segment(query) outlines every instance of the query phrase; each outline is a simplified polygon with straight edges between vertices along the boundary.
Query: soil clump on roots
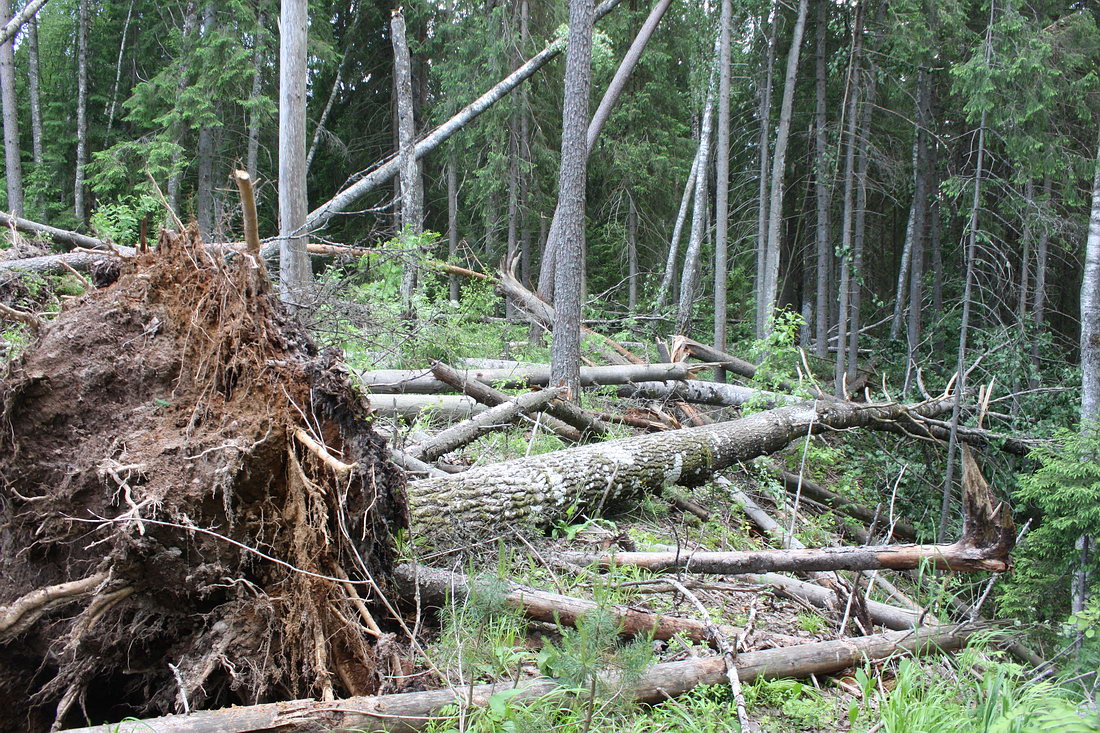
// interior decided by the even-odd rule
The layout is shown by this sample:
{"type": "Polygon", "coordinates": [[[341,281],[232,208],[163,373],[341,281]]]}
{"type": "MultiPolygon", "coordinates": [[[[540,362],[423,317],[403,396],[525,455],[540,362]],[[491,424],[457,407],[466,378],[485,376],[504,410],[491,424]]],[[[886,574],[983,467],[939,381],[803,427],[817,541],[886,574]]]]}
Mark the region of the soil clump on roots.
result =
{"type": "Polygon", "coordinates": [[[49,324],[0,382],[0,695],[0,730],[33,730],[273,700],[382,693],[382,679],[402,673],[392,638],[378,624],[394,557],[393,536],[407,524],[402,474],[388,461],[383,442],[370,428],[367,403],[355,393],[336,354],[320,352],[273,295],[264,266],[243,255],[228,264],[204,250],[195,228],[180,234],[162,233],[157,250],[125,264],[117,284],[90,294],[49,324]]]}

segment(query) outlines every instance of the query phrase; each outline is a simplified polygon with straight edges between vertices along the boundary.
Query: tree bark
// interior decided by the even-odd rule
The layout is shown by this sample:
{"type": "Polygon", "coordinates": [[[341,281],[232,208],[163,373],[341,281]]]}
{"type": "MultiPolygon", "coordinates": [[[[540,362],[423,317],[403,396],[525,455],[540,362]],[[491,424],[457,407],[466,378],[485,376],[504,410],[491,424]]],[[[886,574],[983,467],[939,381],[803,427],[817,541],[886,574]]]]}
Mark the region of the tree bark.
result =
{"type": "MultiPolygon", "coordinates": [[[[10,38],[0,44],[0,99],[2,103],[7,194],[7,209],[16,216],[23,216],[23,194],[18,125],[18,110],[16,98],[13,53],[13,42],[10,38]]],[[[10,0],[0,0],[0,17],[7,22],[11,17],[10,0]]],[[[81,6],[83,9],[86,0],[82,0],[81,6]]]]}
{"type": "Polygon", "coordinates": [[[471,397],[455,395],[377,394],[371,394],[368,398],[373,413],[389,417],[399,417],[414,421],[423,414],[428,413],[442,421],[452,421],[463,420],[483,412],[488,408],[471,397]]]}
{"type": "MultiPolygon", "coordinates": [[[[391,22],[391,36],[394,55],[394,69],[397,108],[401,202],[400,215],[401,238],[406,239],[419,237],[423,230],[423,199],[419,166],[415,153],[415,123],[413,113],[413,98],[410,55],[407,43],[405,23],[402,9],[398,8],[394,13],[391,22]]],[[[401,289],[401,295],[405,313],[412,315],[412,301],[417,283],[417,264],[413,255],[404,262],[401,289]]]]}
{"type": "Polygon", "coordinates": [[[637,398],[663,401],[667,400],[727,407],[740,407],[750,402],[770,408],[774,406],[792,404],[801,400],[793,396],[759,390],[738,385],[696,380],[686,381],[648,381],[632,382],[617,389],[618,397],[629,398],[637,398]]]}
{"type": "Polygon", "coordinates": [[[282,0],[280,18],[279,170],[280,298],[292,306],[302,303],[312,281],[312,275],[306,248],[306,224],[307,202],[305,169],[306,137],[306,99],[308,4],[306,0],[282,0]]]}
{"type": "MultiPolygon", "coordinates": [[[[40,86],[40,71],[39,66],[37,20],[32,18],[28,25],[27,43],[28,49],[28,88],[31,118],[33,160],[36,166],[41,166],[43,162],[43,137],[41,111],[40,86]]],[[[36,208],[41,209],[41,205],[36,208]]]]}
{"type": "Polygon", "coordinates": [[[406,453],[420,460],[433,461],[454,450],[472,442],[485,433],[508,425],[523,415],[527,415],[541,410],[554,399],[558,399],[563,392],[559,389],[548,389],[523,394],[483,412],[461,423],[452,426],[417,445],[407,448],[406,453]]]}
{"type": "Polygon", "coordinates": [[[917,354],[922,328],[923,286],[925,250],[924,243],[927,220],[929,185],[932,174],[927,129],[931,123],[929,71],[923,66],[918,73],[916,134],[917,146],[916,163],[914,173],[913,230],[910,259],[909,310],[907,328],[907,357],[905,391],[910,383],[910,376],[916,368],[917,354]]]}
{"type": "MultiPolygon", "coordinates": [[[[197,154],[198,183],[197,190],[196,218],[203,241],[212,242],[215,223],[214,186],[214,177],[213,172],[215,152],[215,138],[213,125],[203,125],[198,131],[197,154]]],[[[204,7],[200,37],[207,37],[214,32],[216,17],[215,9],[213,3],[207,3],[204,7]]],[[[212,100],[216,113],[217,100],[212,100]]]]}
{"type": "MultiPolygon", "coordinates": [[[[256,733],[275,730],[285,733],[320,733],[333,730],[365,730],[409,733],[427,726],[443,707],[457,705],[487,706],[492,695],[515,687],[522,691],[511,699],[516,702],[545,696],[560,689],[552,680],[539,679],[527,682],[479,685],[472,687],[328,701],[303,700],[238,707],[72,730],[68,733],[145,733],[152,728],[161,733],[256,733]]],[[[833,673],[864,662],[878,662],[905,652],[917,655],[952,652],[963,648],[972,636],[986,627],[973,624],[894,632],[743,653],[736,657],[737,676],[743,684],[759,679],[801,677],[833,673]]],[[[638,701],[656,703],[682,694],[701,685],[727,684],[726,660],[721,656],[655,664],[628,686],[628,694],[638,701]]],[[[620,686],[622,681],[613,677],[609,681],[620,686]]]]}
{"type": "MultiPolygon", "coordinates": [[[[560,40],[555,40],[500,82],[446,121],[422,137],[416,144],[415,153],[418,160],[424,157],[478,116],[509,94],[513,90],[561,53],[566,44],[560,40]]],[[[364,194],[382,185],[399,174],[399,160],[395,157],[371,168],[371,172],[361,177],[310,213],[307,220],[308,227],[312,230],[322,228],[335,216],[348,210],[364,194]]],[[[616,7],[621,0],[604,0],[594,11],[594,19],[599,20],[616,7]]]]}
{"type": "MultiPolygon", "coordinates": [[[[453,151],[449,156],[446,173],[448,212],[448,261],[452,263],[456,261],[457,257],[459,240],[457,223],[458,213],[458,192],[456,162],[456,156],[453,151]]],[[[460,290],[458,278],[453,274],[448,274],[449,295],[451,300],[457,302],[460,298],[460,290]]]]}
{"type": "MultiPolygon", "coordinates": [[[[857,155],[855,221],[853,234],[852,271],[850,279],[850,289],[848,333],[847,383],[854,383],[858,372],[858,341],[860,333],[861,300],[863,284],[864,241],[866,217],[867,183],[872,114],[874,107],[875,83],[873,62],[865,72],[867,77],[864,89],[857,155]]],[[[838,342],[838,346],[843,346],[843,342],[838,342]]]]}
{"type": "MultiPolygon", "coordinates": [[[[727,339],[727,298],[728,254],[727,247],[729,208],[730,113],[732,6],[731,0],[723,0],[721,7],[719,40],[720,46],[719,63],[718,116],[716,175],[716,211],[714,285],[714,333],[713,342],[716,348],[725,351],[727,339]]],[[[716,372],[717,381],[725,381],[725,370],[720,367],[716,372]]]]}
{"type": "Polygon", "coordinates": [[[826,359],[828,354],[829,300],[828,277],[833,259],[829,246],[830,224],[829,215],[830,193],[827,147],[828,138],[827,127],[826,93],[827,73],[826,63],[827,49],[827,15],[829,4],[826,0],[819,0],[817,10],[815,60],[815,106],[814,165],[816,212],[816,304],[815,355],[820,359],[826,359]]]}
{"type": "Polygon", "coordinates": [[[77,41],[77,63],[78,69],[77,92],[76,127],[77,142],[75,164],[74,203],[74,215],[79,222],[84,222],[86,215],[84,197],[84,166],[87,161],[87,116],[88,74],[87,70],[89,22],[89,0],[80,0],[78,12],[77,41]]]}
{"type": "Polygon", "coordinates": [[[757,339],[762,338],[765,334],[765,303],[764,298],[768,236],[770,145],[770,127],[774,74],[776,38],[778,27],[778,15],[781,7],[781,3],[776,3],[767,42],[765,83],[760,93],[758,116],[760,123],[758,147],[758,197],[757,204],[756,263],[754,289],[756,303],[755,322],[757,339]]]}
{"type": "Polygon", "coordinates": [[[581,384],[579,372],[581,309],[584,297],[583,291],[585,244],[585,198],[588,149],[585,140],[587,126],[591,70],[592,37],[594,20],[593,0],[570,0],[568,45],[566,62],[558,201],[561,222],[554,281],[555,295],[554,335],[551,354],[551,375],[553,384],[567,387],[570,400],[578,401],[581,384]]]}
{"type": "MultiPolygon", "coordinates": [[[[1031,350],[1032,376],[1029,382],[1029,388],[1039,387],[1040,349],[1045,320],[1047,266],[1050,234],[1050,224],[1044,220],[1040,229],[1036,254],[1036,275],[1032,316],[1035,334],[1032,341],[1031,350]]],[[[1042,210],[1045,214],[1051,204],[1052,180],[1048,173],[1044,178],[1042,210]]]]}
{"type": "MultiPolygon", "coordinates": [[[[578,382],[580,386],[614,385],[642,381],[683,380],[691,378],[693,372],[700,371],[705,367],[678,362],[637,365],[620,365],[585,367],[578,369],[578,382]]],[[[450,383],[436,377],[428,370],[375,370],[359,373],[359,382],[376,394],[395,393],[429,394],[455,391],[450,383]]],[[[473,369],[454,372],[466,381],[475,381],[488,385],[500,385],[508,389],[550,385],[554,380],[552,367],[536,366],[499,369],[473,369]]]]}
{"type": "Polygon", "coordinates": [[[836,359],[834,374],[836,395],[842,398],[845,394],[844,381],[846,374],[846,351],[850,290],[850,262],[854,224],[855,154],[857,143],[857,117],[863,26],[863,7],[861,3],[856,6],[856,13],[846,95],[847,108],[845,112],[847,119],[844,172],[844,184],[841,239],[838,256],[840,270],[839,279],[838,333],[836,359]]]}
{"type": "Polygon", "coordinates": [[[777,300],[780,257],[780,232],[783,210],[786,156],[793,116],[793,100],[802,39],[808,11],[808,0],[799,0],[798,12],[787,60],[783,94],[771,171],[771,187],[768,214],[768,229],[762,295],[763,310],[761,315],[763,331],[769,331],[777,300]]]}
{"type": "Polygon", "coordinates": [[[893,404],[861,404],[817,401],[773,409],[729,422],[610,441],[477,468],[446,480],[430,480],[409,485],[412,518],[423,533],[498,531],[504,523],[550,523],[575,503],[589,508],[657,489],[667,483],[696,483],[737,462],[776,452],[797,438],[827,430],[861,427],[879,429],[893,421],[910,422],[913,416],[937,415],[951,407],[947,401],[935,401],[912,406],[893,404]]]}
{"type": "Polygon", "coordinates": [[[639,269],[637,241],[638,227],[638,214],[634,198],[628,191],[627,236],[628,278],[628,312],[633,315],[637,310],[638,301],[639,269]]]}
{"type": "Polygon", "coordinates": [[[246,156],[246,170],[254,181],[258,179],[258,160],[261,114],[258,105],[263,89],[264,52],[262,39],[267,23],[267,13],[265,9],[261,9],[257,15],[256,29],[254,33],[253,64],[254,69],[251,89],[249,98],[252,105],[249,115],[249,121],[246,156]]]}

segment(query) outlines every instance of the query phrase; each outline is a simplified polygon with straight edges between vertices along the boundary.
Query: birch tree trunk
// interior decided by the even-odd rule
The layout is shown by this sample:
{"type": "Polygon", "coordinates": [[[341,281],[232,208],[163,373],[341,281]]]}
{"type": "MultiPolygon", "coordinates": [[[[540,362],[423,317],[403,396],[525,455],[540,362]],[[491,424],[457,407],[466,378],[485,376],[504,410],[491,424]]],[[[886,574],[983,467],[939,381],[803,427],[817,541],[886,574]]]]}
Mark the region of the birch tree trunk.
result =
{"type": "Polygon", "coordinates": [[[777,300],[780,257],[780,233],[783,208],[786,156],[793,115],[793,100],[802,39],[808,11],[808,0],[799,0],[798,12],[787,60],[784,88],[771,171],[771,189],[769,202],[767,243],[765,251],[765,265],[762,294],[763,309],[761,313],[763,332],[769,331],[777,300]]]}
{"type": "MultiPolygon", "coordinates": [[[[13,41],[9,39],[0,45],[0,100],[2,104],[7,192],[7,208],[15,216],[23,216],[23,198],[18,126],[18,109],[16,100],[13,55],[13,41]]],[[[0,0],[0,17],[6,24],[12,16],[9,0],[0,0]]]]}
{"type": "Polygon", "coordinates": [[[77,143],[75,165],[74,200],[74,214],[77,221],[83,223],[86,217],[84,197],[84,166],[87,161],[87,99],[88,73],[87,69],[89,18],[89,0],[80,0],[78,11],[77,44],[77,64],[78,70],[77,91],[76,128],[77,143]]]}
{"type": "Polygon", "coordinates": [[[292,305],[301,304],[312,280],[305,235],[307,204],[305,172],[306,134],[306,97],[308,0],[282,0],[280,18],[279,171],[280,299],[292,305]]]}
{"type": "Polygon", "coordinates": [[[817,10],[815,66],[815,148],[816,246],[816,306],[815,355],[821,359],[827,359],[829,317],[829,274],[833,258],[829,245],[830,225],[829,208],[830,190],[828,173],[826,92],[827,72],[826,64],[827,46],[827,11],[829,4],[826,0],[819,0],[817,10]]]}
{"type": "Polygon", "coordinates": [[[561,223],[561,234],[555,271],[555,314],[551,361],[551,381],[554,386],[567,386],[570,400],[579,400],[580,333],[583,292],[583,268],[585,244],[585,201],[588,148],[586,142],[591,72],[592,37],[594,21],[593,0],[570,0],[568,45],[566,63],[558,201],[561,223]]]}
{"type": "MultiPolygon", "coordinates": [[[[728,266],[727,240],[729,212],[730,86],[732,11],[732,0],[723,0],[721,7],[719,42],[719,59],[718,120],[716,174],[716,214],[714,276],[714,330],[713,345],[724,352],[727,344],[727,288],[728,266]]],[[[725,381],[725,370],[721,368],[716,370],[717,381],[725,381]]]]}
{"type": "MultiPolygon", "coordinates": [[[[422,191],[419,167],[415,153],[415,123],[413,113],[413,98],[410,56],[406,38],[406,29],[402,10],[399,8],[393,15],[391,23],[391,36],[394,53],[399,145],[398,157],[400,168],[401,211],[400,224],[403,238],[418,238],[423,229],[422,191]]],[[[401,292],[405,313],[412,315],[412,300],[417,284],[417,264],[414,253],[410,253],[409,258],[404,264],[401,292]]]]}
{"type": "Polygon", "coordinates": [[[754,290],[756,297],[756,307],[755,322],[757,339],[762,338],[765,334],[765,305],[764,294],[765,286],[769,201],[768,202],[770,158],[770,125],[774,72],[775,52],[779,4],[777,2],[767,42],[765,78],[764,85],[760,95],[758,114],[760,125],[758,147],[758,189],[757,212],[756,261],[754,290]]]}

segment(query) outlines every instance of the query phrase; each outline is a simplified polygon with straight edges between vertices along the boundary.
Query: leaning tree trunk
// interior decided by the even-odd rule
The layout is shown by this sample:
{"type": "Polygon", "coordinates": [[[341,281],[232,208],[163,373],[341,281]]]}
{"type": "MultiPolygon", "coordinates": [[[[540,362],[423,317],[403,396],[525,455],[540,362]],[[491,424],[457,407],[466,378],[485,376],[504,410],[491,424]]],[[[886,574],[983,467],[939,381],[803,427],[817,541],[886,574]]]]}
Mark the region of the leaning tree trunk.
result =
{"type": "Polygon", "coordinates": [[[596,510],[619,499],[658,489],[666,483],[700,483],[715,472],[738,462],[778,451],[798,437],[830,430],[858,427],[874,428],[940,413],[950,408],[950,402],[941,400],[913,405],[818,402],[782,407],[729,422],[610,441],[472,469],[453,477],[416,482],[409,488],[412,518],[419,533],[433,537],[497,531],[506,524],[526,525],[553,521],[575,504],[596,510]]]}
{"type": "Polygon", "coordinates": [[[655,303],[655,308],[659,310],[663,308],[669,297],[676,266],[678,251],[678,245],[687,216],[688,211],[695,189],[700,158],[703,154],[701,144],[697,150],[688,174],[678,211],[674,224],[667,255],[665,269],[658,287],[655,303]]]}

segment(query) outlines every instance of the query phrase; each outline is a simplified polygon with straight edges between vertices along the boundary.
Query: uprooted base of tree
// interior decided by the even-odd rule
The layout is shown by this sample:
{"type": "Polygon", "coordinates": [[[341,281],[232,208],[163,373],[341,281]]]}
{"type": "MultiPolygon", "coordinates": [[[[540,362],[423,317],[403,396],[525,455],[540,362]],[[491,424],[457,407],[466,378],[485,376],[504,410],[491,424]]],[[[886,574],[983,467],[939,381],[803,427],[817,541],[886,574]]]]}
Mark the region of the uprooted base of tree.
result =
{"type": "Polygon", "coordinates": [[[267,272],[244,257],[229,265],[206,255],[194,229],[180,236],[163,235],[157,252],[127,263],[117,284],[90,294],[44,328],[0,386],[0,653],[6,662],[0,667],[0,730],[46,731],[52,723],[73,724],[308,696],[327,698],[383,691],[381,680],[400,674],[376,645],[391,643],[376,623],[380,597],[392,567],[392,534],[405,524],[402,478],[386,460],[384,445],[365,422],[367,406],[354,395],[339,361],[318,351],[271,294],[267,272]]]}

